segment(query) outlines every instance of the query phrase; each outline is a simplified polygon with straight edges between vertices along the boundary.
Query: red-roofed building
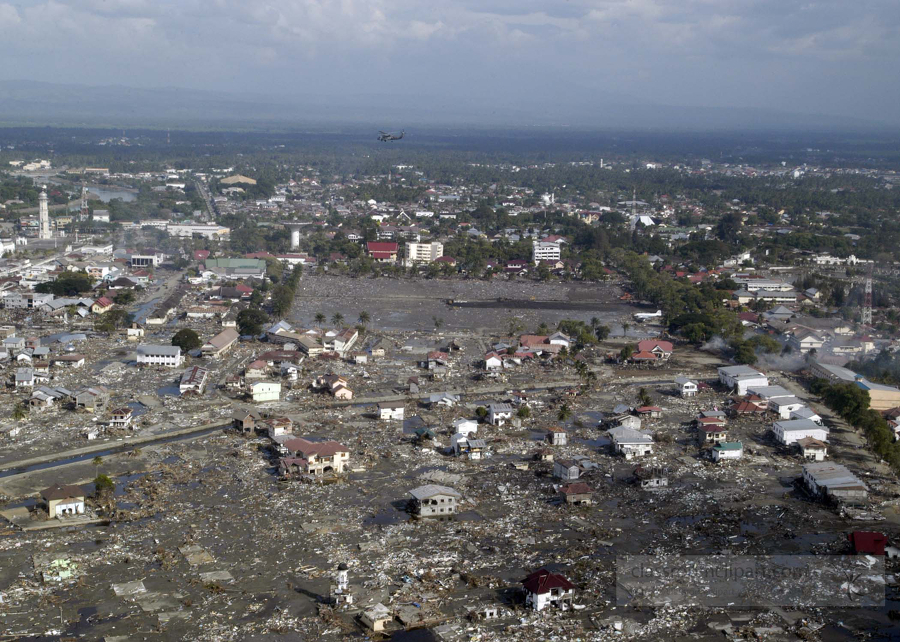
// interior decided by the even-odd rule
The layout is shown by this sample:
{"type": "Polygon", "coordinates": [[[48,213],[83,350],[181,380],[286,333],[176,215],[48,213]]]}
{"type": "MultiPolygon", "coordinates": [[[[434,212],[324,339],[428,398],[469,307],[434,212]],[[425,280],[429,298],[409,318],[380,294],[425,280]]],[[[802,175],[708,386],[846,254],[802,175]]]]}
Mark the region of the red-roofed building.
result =
{"type": "Polygon", "coordinates": [[[671,355],[674,349],[672,342],[653,339],[639,341],[637,345],[637,350],[640,352],[652,352],[662,359],[668,359],[671,355]]]}
{"type": "Polygon", "coordinates": [[[635,412],[638,415],[642,417],[659,418],[662,414],[662,408],[655,406],[641,406],[636,409],[635,412]]]}
{"type": "Polygon", "coordinates": [[[647,351],[640,351],[635,353],[631,356],[631,360],[635,362],[642,363],[656,362],[660,358],[655,353],[647,351]]]}
{"type": "Polygon", "coordinates": [[[90,310],[93,314],[102,314],[112,309],[113,305],[113,301],[104,296],[99,298],[91,305],[90,310]]]}
{"type": "Polygon", "coordinates": [[[392,263],[396,262],[398,254],[398,243],[394,242],[367,242],[367,249],[368,253],[375,261],[386,263],[392,263]]]}
{"type": "Polygon", "coordinates": [[[435,263],[447,264],[455,267],[457,263],[456,259],[452,257],[448,256],[442,256],[435,259],[435,263]]]}
{"type": "MultiPolygon", "coordinates": [[[[302,438],[286,440],[281,446],[289,452],[289,457],[283,458],[282,461],[291,460],[290,466],[297,466],[302,474],[309,474],[318,476],[333,473],[339,474],[344,472],[349,462],[349,450],[341,444],[335,441],[315,442],[302,438]]],[[[280,462],[279,469],[287,468],[280,462]]],[[[289,468],[286,472],[292,472],[289,468]]]]}
{"type": "Polygon", "coordinates": [[[560,492],[561,496],[567,504],[583,505],[590,505],[592,502],[592,495],[593,491],[589,485],[583,482],[571,483],[560,488],[560,492]]]}
{"type": "Polygon", "coordinates": [[[761,406],[751,401],[745,401],[737,404],[731,408],[731,412],[736,415],[743,414],[761,414],[766,412],[767,408],[765,405],[761,406]]]}
{"type": "Polygon", "coordinates": [[[210,255],[210,250],[194,250],[192,255],[194,260],[201,261],[205,261],[210,255]]]}
{"type": "Polygon", "coordinates": [[[551,235],[541,239],[544,242],[551,243],[555,243],[559,244],[567,242],[565,237],[557,235],[551,235]]]}
{"type": "Polygon", "coordinates": [[[524,260],[511,260],[506,263],[505,271],[511,273],[519,273],[527,271],[529,263],[524,260]]]}
{"type": "Polygon", "coordinates": [[[536,347],[549,345],[549,337],[546,335],[521,335],[519,340],[520,346],[527,347],[536,347]]]}
{"type": "Polygon", "coordinates": [[[536,611],[540,611],[549,606],[553,606],[562,610],[568,610],[572,608],[575,586],[561,574],[552,573],[546,569],[540,569],[527,577],[523,582],[523,586],[525,593],[525,605],[536,611]]]}
{"type": "Polygon", "coordinates": [[[275,258],[272,254],[264,251],[256,252],[244,254],[244,258],[252,259],[256,259],[275,258]]]}

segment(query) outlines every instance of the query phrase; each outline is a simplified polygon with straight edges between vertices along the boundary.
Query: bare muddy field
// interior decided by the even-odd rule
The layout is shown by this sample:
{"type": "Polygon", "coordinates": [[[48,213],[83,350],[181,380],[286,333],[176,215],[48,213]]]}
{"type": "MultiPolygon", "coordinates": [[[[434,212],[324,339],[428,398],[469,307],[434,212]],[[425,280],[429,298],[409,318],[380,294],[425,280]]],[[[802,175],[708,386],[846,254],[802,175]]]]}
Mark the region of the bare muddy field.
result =
{"type": "Polygon", "coordinates": [[[434,328],[434,318],[442,319],[444,328],[470,331],[484,334],[508,328],[510,319],[515,319],[526,328],[534,328],[543,321],[552,326],[566,318],[588,321],[595,316],[612,327],[631,316],[637,309],[620,301],[621,289],[614,283],[581,284],[553,284],[498,277],[491,281],[480,280],[363,278],[305,275],[290,320],[301,326],[314,325],[317,312],[330,318],[338,312],[348,321],[354,321],[362,310],[368,312],[374,325],[390,330],[421,330],[434,328]],[[451,301],[466,303],[460,306],[447,305],[451,301]],[[478,302],[487,305],[478,308],[478,302]]]}

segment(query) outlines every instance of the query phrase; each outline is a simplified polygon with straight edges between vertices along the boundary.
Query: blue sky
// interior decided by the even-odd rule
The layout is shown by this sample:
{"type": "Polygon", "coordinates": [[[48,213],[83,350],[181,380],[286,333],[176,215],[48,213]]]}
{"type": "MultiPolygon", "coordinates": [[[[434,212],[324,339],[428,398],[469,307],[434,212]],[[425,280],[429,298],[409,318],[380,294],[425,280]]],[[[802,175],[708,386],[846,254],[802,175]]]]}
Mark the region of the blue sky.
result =
{"type": "Polygon", "coordinates": [[[567,102],[763,108],[787,112],[825,114],[899,124],[900,0],[543,0],[79,0],[0,0],[0,78],[149,88],[170,87],[252,92],[271,99],[307,95],[359,101],[371,93],[426,97],[431,101],[506,107],[567,102]]]}

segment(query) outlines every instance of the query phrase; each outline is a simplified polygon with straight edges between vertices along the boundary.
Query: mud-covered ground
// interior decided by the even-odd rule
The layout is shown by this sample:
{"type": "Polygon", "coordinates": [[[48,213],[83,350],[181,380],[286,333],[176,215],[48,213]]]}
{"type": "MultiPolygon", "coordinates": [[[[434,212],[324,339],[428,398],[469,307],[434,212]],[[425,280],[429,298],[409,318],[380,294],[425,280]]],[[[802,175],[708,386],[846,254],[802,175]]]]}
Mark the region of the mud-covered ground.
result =
{"type": "Polygon", "coordinates": [[[621,321],[629,321],[636,308],[618,300],[623,291],[614,283],[579,284],[540,283],[528,280],[497,277],[493,280],[357,278],[341,276],[319,276],[308,274],[303,277],[297,300],[290,317],[291,321],[301,325],[312,325],[316,314],[320,312],[330,319],[335,313],[340,313],[350,323],[363,311],[369,312],[374,326],[392,330],[425,330],[433,328],[435,318],[441,319],[446,330],[463,330],[481,333],[497,332],[508,327],[511,318],[527,328],[533,328],[543,322],[553,325],[566,318],[587,321],[596,317],[619,333],[621,321]],[[505,299],[509,306],[484,308],[456,307],[447,305],[447,300],[495,302],[505,299]],[[517,307],[516,300],[529,304],[546,302],[541,309],[517,307]],[[554,306],[554,302],[579,304],[577,309],[554,306]]]}
{"type": "MultiPolygon", "coordinates": [[[[745,442],[746,459],[718,466],[702,458],[689,422],[700,409],[723,405],[725,392],[709,392],[689,401],[675,397],[668,382],[679,371],[711,378],[714,372],[703,355],[679,349],[671,367],[655,370],[599,368],[599,383],[576,398],[551,391],[533,396],[532,416],[519,427],[478,427],[492,456],[469,462],[444,455],[450,422],[457,416],[474,416],[472,407],[432,410],[407,403],[407,415],[419,415],[438,432],[437,444],[415,445],[401,423],[376,422],[365,406],[307,408],[287,402],[276,408],[295,420],[295,433],[335,439],[349,446],[354,472],[330,485],[277,481],[267,440],[225,432],[106,459],[100,469],[118,478],[116,521],[107,526],[34,532],[5,531],[0,541],[1,630],[25,638],[137,636],[149,640],[341,640],[360,635],[355,612],[380,601],[415,625],[448,626],[492,640],[582,639],[722,639],[711,623],[782,629],[785,639],[850,639],[850,629],[891,634],[890,603],[883,609],[758,611],[668,608],[634,610],[615,606],[615,559],[622,554],[821,554],[847,551],[846,532],[863,527],[894,532],[897,522],[894,481],[857,449],[858,435],[834,422],[832,456],[866,473],[876,507],[888,521],[854,523],[808,498],[793,485],[802,465],[796,456],[772,444],[766,419],[742,419],[731,422],[732,438],[745,442]],[[667,468],[669,489],[643,492],[629,482],[635,465],[612,456],[597,418],[618,403],[635,404],[642,385],[665,414],[644,427],[657,437],[657,452],[647,461],[667,468]],[[551,449],[558,459],[582,454],[598,466],[582,479],[596,490],[593,507],[561,506],[548,463],[532,459],[550,425],[565,425],[570,445],[551,449]],[[540,619],[522,609],[516,589],[525,574],[543,566],[561,570],[577,585],[577,612],[549,612],[540,619]],[[464,497],[463,513],[453,522],[411,521],[403,509],[410,489],[427,482],[454,486],[464,497]],[[348,563],[355,609],[336,613],[324,605],[336,565],[348,563]],[[44,552],[76,563],[73,579],[44,583],[34,563],[44,552]],[[474,625],[464,616],[490,602],[504,605],[500,621],[474,625]],[[563,403],[573,412],[564,423],[556,418],[563,403]],[[626,634],[612,632],[611,621],[624,621],[626,634]]],[[[89,481],[98,471],[88,462],[2,480],[13,501],[24,501],[30,487],[89,481]]],[[[805,394],[796,380],[779,381],[805,394]]],[[[572,375],[563,367],[544,376],[572,375]]]]}

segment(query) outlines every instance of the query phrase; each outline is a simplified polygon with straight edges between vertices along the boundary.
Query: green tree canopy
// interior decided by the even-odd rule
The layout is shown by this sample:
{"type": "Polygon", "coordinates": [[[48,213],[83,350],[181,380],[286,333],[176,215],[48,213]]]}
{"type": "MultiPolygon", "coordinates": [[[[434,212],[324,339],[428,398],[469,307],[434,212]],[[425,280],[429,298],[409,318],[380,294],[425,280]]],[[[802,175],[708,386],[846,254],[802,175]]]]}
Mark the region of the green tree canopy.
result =
{"type": "Polygon", "coordinates": [[[180,347],[183,353],[187,353],[190,351],[201,347],[203,343],[198,334],[193,330],[189,328],[185,328],[178,331],[173,337],[171,341],[172,345],[180,347]]]}

